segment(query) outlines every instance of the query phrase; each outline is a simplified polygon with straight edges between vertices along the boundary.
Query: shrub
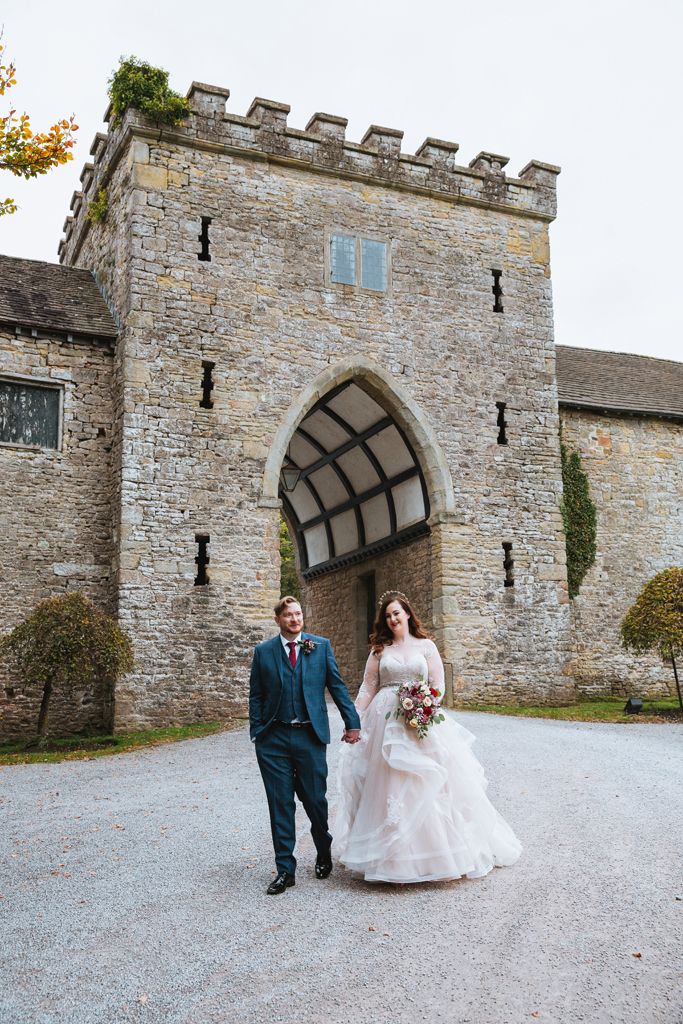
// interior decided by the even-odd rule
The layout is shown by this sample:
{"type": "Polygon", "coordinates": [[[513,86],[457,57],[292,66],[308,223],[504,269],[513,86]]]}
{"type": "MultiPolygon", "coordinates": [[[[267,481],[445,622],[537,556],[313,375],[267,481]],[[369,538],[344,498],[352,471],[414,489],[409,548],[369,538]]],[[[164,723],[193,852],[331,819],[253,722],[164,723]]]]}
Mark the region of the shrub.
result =
{"type": "Polygon", "coordinates": [[[90,221],[94,223],[100,223],[105,221],[108,213],[108,202],[107,193],[105,188],[100,188],[97,193],[95,199],[88,204],[87,216],[90,221]]]}
{"type": "Polygon", "coordinates": [[[675,658],[683,652],[683,567],[671,567],[660,572],[645,585],[622,621],[620,629],[623,647],[638,654],[653,650],[666,660],[671,660],[681,709],[683,705],[675,658]]]}
{"type": "Polygon", "coordinates": [[[597,526],[596,508],[590,496],[588,477],[582,467],[578,452],[568,450],[565,444],[560,442],[563,491],[561,509],[566,540],[567,570],[569,596],[573,598],[578,594],[582,582],[589,568],[595,563],[597,526]]]}
{"type": "Polygon", "coordinates": [[[158,125],[175,125],[190,113],[188,100],[168,87],[168,73],[133,56],[120,58],[119,66],[110,79],[108,92],[111,103],[114,123],[118,122],[129,107],[133,107],[147,116],[158,125]]]}
{"type": "Polygon", "coordinates": [[[0,638],[0,657],[6,657],[26,690],[38,690],[42,695],[37,727],[37,740],[42,741],[46,734],[50,698],[53,690],[67,691],[104,681],[112,686],[117,678],[131,670],[134,662],[130,639],[114,620],[99,610],[82,593],[72,592],[39,603],[27,618],[10,632],[0,638]]]}

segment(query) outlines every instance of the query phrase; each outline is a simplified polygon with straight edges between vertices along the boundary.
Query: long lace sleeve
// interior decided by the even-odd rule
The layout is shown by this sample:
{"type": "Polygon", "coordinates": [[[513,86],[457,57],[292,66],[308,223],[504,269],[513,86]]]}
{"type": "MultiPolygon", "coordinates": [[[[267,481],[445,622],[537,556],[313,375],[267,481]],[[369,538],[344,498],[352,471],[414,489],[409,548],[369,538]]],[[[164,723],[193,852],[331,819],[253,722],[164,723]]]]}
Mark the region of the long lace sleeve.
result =
{"type": "Polygon", "coordinates": [[[355,707],[360,712],[364,711],[370,704],[378,691],[379,687],[379,657],[375,654],[371,652],[367,661],[364,673],[364,678],[355,701],[355,707]]]}
{"type": "Polygon", "coordinates": [[[439,703],[443,699],[444,693],[444,671],[442,659],[436,646],[433,641],[427,639],[425,652],[428,669],[428,679],[429,685],[440,691],[439,703]]]}

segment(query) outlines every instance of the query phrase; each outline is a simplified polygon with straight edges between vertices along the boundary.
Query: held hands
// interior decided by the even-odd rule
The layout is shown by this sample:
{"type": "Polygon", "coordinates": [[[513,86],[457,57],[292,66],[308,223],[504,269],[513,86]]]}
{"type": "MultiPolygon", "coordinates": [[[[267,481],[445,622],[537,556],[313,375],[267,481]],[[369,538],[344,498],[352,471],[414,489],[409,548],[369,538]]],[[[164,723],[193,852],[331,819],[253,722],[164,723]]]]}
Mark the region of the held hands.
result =
{"type": "Polygon", "coordinates": [[[354,744],[360,741],[361,737],[361,731],[358,729],[345,729],[342,735],[342,741],[350,744],[354,744]]]}

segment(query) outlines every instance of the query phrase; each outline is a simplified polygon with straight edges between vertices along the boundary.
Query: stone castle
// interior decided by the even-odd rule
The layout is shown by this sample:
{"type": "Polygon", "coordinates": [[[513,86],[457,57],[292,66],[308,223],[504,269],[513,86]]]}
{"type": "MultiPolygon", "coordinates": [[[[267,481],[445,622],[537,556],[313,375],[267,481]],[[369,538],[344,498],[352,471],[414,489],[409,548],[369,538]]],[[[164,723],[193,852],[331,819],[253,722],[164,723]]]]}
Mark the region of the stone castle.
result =
{"type": "MultiPolygon", "coordinates": [[[[317,112],[302,131],[287,125],[288,106],[256,98],[244,117],[226,111],[229,90],[193,82],[190,115],[179,127],[160,129],[134,110],[94,140],[59,248],[60,265],[0,257],[0,487],[2,491],[2,628],[13,626],[43,597],[78,587],[115,615],[134,640],[137,669],[111,694],[83,692],[53,699],[52,728],[60,732],[99,726],[112,717],[117,729],[244,716],[251,647],[273,631],[272,607],[280,592],[279,524],[282,511],[295,542],[308,630],[330,636],[352,691],[361,679],[375,598],[390,586],[408,592],[437,640],[446,664],[449,695],[461,702],[568,701],[578,692],[666,692],[670,669],[654,659],[632,659],[619,648],[618,622],[644,582],[662,567],[683,563],[683,364],[554,345],[548,228],[555,216],[557,167],[533,160],[515,177],[505,174],[506,157],[484,151],[461,167],[456,144],[428,137],[415,154],[401,153],[401,131],[371,125],[359,144],[345,139],[346,119],[317,112]],[[566,444],[581,453],[598,509],[598,554],[576,600],[568,597],[561,503],[560,421],[566,444]],[[101,189],[106,191],[107,218],[94,223],[86,213],[101,189]]],[[[23,736],[36,720],[36,700],[3,676],[0,732],[23,736]]]]}

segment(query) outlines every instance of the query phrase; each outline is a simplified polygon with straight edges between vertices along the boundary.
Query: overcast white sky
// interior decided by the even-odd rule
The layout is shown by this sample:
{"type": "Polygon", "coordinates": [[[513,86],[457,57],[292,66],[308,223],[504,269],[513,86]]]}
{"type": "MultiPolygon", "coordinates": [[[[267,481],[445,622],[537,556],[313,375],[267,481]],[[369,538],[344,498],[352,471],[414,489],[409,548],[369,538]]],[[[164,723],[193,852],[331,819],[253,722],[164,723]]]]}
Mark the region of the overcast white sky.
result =
{"type": "Polygon", "coordinates": [[[0,193],[14,196],[22,207],[14,216],[0,218],[0,253],[54,261],[69,203],[107,103],[107,80],[122,54],[133,54],[169,70],[172,87],[184,94],[193,79],[231,88],[230,110],[243,115],[255,94],[291,104],[290,126],[303,128],[314,110],[348,116],[347,138],[358,142],[370,123],[404,129],[403,151],[413,153],[427,134],[460,143],[459,162],[465,165],[482,149],[510,155],[509,174],[516,174],[531,157],[560,165],[558,218],[551,230],[556,336],[557,342],[683,360],[680,246],[683,239],[680,179],[683,161],[681,124],[683,4],[678,0],[467,0],[421,0],[344,0],[343,4],[311,0],[254,0],[237,4],[226,0],[95,3],[83,0],[17,1],[4,9],[4,40],[19,69],[17,86],[0,101],[2,114],[10,104],[31,114],[34,131],[73,111],[80,126],[74,162],[26,184],[2,172],[0,193]]]}

